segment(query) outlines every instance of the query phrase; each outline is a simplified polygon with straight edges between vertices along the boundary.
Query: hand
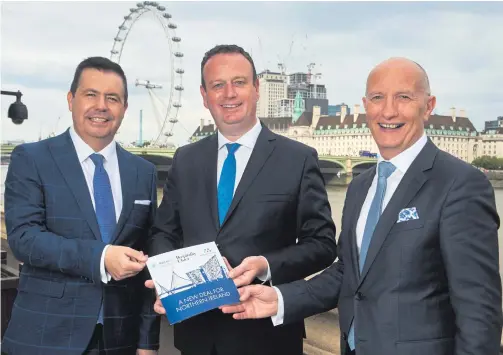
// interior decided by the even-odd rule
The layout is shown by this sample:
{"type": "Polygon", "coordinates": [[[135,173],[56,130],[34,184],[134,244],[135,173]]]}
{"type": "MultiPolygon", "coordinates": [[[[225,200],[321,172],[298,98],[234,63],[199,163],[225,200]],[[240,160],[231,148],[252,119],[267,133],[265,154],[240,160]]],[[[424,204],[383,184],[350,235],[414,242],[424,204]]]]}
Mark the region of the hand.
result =
{"type": "Polygon", "coordinates": [[[104,262],[106,271],[111,275],[114,280],[120,280],[134,276],[140,272],[145,267],[148,256],[144,255],[143,252],[124,246],[111,245],[111,246],[107,248],[104,262]]]}
{"type": "Polygon", "coordinates": [[[157,350],[138,349],[137,350],[136,355],[156,355],[158,354],[157,350]]]}
{"type": "MultiPolygon", "coordinates": [[[[229,271],[229,277],[233,279],[236,286],[237,287],[248,285],[259,275],[266,273],[268,269],[268,263],[264,256],[252,256],[244,259],[241,264],[234,268],[229,271]]],[[[230,267],[230,265],[227,266],[230,267]]]]}
{"type": "Polygon", "coordinates": [[[247,319],[267,318],[277,314],[278,310],[278,299],[276,291],[272,287],[261,285],[250,285],[238,289],[240,296],[240,304],[234,305],[228,305],[220,307],[223,313],[234,313],[233,318],[238,320],[247,319]]]}
{"type": "MultiPolygon", "coordinates": [[[[156,291],[156,300],[154,304],[154,311],[159,314],[162,315],[166,314],[166,311],[162,304],[159,297],[156,291]]],[[[155,286],[153,281],[152,280],[149,280],[145,281],[145,287],[152,289],[155,289],[155,286]]]]}

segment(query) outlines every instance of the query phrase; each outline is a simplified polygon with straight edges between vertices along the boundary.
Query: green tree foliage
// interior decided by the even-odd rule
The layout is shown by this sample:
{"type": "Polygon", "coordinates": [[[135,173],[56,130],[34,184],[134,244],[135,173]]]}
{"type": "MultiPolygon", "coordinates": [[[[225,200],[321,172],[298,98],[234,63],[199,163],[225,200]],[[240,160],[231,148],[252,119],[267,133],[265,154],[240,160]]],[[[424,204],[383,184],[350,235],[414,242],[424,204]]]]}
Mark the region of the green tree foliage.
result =
{"type": "Polygon", "coordinates": [[[490,156],[483,156],[476,158],[472,163],[474,166],[490,170],[503,170],[503,158],[501,158],[490,156]]]}

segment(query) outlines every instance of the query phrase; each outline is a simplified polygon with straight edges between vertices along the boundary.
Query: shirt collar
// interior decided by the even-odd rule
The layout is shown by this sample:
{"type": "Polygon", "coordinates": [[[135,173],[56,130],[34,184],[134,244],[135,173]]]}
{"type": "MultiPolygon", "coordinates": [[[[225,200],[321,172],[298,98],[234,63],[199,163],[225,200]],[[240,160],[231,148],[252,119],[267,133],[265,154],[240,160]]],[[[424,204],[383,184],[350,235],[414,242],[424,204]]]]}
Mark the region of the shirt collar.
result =
{"type": "Polygon", "coordinates": [[[259,119],[257,119],[255,125],[246,133],[234,142],[232,142],[225,137],[219,130],[218,133],[218,151],[228,143],[237,143],[250,149],[253,150],[259,135],[262,129],[262,127],[259,119]]]}
{"type": "MultiPolygon", "coordinates": [[[[398,170],[405,174],[408,169],[412,163],[419,154],[427,142],[427,137],[424,133],[419,140],[415,142],[412,146],[408,148],[393,158],[389,160],[398,170]]],[[[386,160],[379,155],[378,162],[379,163],[386,160]]]]}
{"type": "Polygon", "coordinates": [[[109,161],[116,153],[116,143],[114,139],[112,142],[100,151],[96,152],[79,136],[75,130],[73,124],[69,131],[72,140],[75,147],[78,158],[80,163],[82,163],[87,159],[88,159],[91,154],[97,153],[103,155],[105,161],[109,161]]]}

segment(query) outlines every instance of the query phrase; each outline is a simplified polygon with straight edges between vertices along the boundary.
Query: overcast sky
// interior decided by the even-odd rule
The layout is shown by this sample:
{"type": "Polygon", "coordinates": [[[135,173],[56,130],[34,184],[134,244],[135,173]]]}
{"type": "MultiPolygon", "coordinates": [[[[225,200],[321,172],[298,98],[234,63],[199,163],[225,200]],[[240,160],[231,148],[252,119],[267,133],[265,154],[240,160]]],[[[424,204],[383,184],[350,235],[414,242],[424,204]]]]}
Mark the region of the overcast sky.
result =
{"type": "MultiPolygon", "coordinates": [[[[477,129],[482,129],[484,121],[493,119],[503,114],[503,2],[479,3],[426,2],[422,3],[368,2],[347,3],[334,2],[160,2],[173,17],[171,21],[177,25],[176,35],[182,38],[180,49],[184,53],[183,64],[184,68],[182,106],[178,113],[179,125],[175,127],[173,141],[183,145],[202,119],[211,120],[210,114],[203,106],[199,91],[200,77],[200,62],[205,52],[216,44],[240,44],[253,55],[258,72],[265,69],[276,70],[278,61],[286,62],[288,72],[306,71],[310,62],[316,63],[316,71],[322,73],[321,83],[325,83],[330,104],[346,103],[351,106],[362,101],[367,73],[380,61],[393,56],[404,56],[419,62],[429,74],[433,93],[437,96],[437,114],[449,114],[451,106],[465,110],[477,129]]],[[[82,59],[96,55],[108,57],[119,26],[136,2],[1,2],[1,86],[3,90],[21,90],[29,111],[29,120],[17,127],[7,117],[7,109],[13,98],[5,96],[1,98],[2,140],[24,139],[29,141],[65,130],[71,123],[71,115],[67,108],[66,97],[75,68],[82,59]]],[[[169,82],[170,74],[169,45],[161,26],[152,15],[144,15],[135,24],[126,42],[120,63],[124,68],[129,81],[130,105],[117,139],[128,143],[139,138],[139,111],[143,108],[144,140],[156,135],[159,125],[153,106],[146,90],[134,86],[135,79],[147,79],[161,83],[169,82]]],[[[169,95],[169,84],[156,94],[167,102],[169,95]]]]}

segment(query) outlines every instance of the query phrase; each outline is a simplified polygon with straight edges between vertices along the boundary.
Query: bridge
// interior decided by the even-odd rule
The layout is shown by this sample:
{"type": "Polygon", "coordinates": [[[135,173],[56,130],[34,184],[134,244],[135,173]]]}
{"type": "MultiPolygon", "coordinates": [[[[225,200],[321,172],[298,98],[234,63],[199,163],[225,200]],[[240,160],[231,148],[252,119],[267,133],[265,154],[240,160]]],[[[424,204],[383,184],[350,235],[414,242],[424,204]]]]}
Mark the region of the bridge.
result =
{"type": "MultiPolygon", "coordinates": [[[[336,174],[339,172],[342,174],[351,175],[356,168],[355,173],[358,173],[369,168],[377,163],[377,158],[342,156],[332,156],[328,155],[326,156],[319,156],[320,166],[323,173],[336,174]]],[[[164,165],[170,166],[175,151],[174,149],[152,148],[144,148],[133,147],[125,149],[134,154],[139,155],[152,162],[162,169],[157,169],[161,171],[165,170],[164,165]],[[164,164],[156,164],[156,159],[151,159],[148,157],[155,157],[165,157],[164,164]]]]}
{"type": "MultiPolygon", "coordinates": [[[[360,173],[376,164],[377,158],[346,156],[340,156],[320,155],[319,158],[320,169],[324,175],[337,175],[338,173],[350,176],[360,173]]],[[[173,156],[176,150],[172,149],[147,147],[127,147],[126,150],[136,155],[140,156],[156,165],[158,171],[164,175],[171,165],[173,156]]],[[[1,145],[1,152],[2,156],[9,156],[15,146],[11,145],[1,145]]]]}

